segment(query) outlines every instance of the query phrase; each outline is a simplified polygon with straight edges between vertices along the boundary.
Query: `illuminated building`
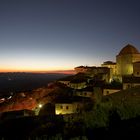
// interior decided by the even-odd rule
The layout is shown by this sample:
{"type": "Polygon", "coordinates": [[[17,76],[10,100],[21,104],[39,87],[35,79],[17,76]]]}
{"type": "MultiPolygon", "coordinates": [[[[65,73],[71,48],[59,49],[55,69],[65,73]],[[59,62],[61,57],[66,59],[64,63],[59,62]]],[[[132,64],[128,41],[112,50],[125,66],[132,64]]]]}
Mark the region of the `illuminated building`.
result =
{"type": "Polygon", "coordinates": [[[122,77],[125,76],[133,75],[138,76],[140,77],[140,54],[138,50],[133,46],[129,44],[122,48],[121,50],[117,56],[116,57],[116,62],[109,61],[103,62],[105,63],[101,64],[101,67],[97,67],[93,66],[92,67],[84,66],[80,66],[75,68],[75,70],[77,73],[82,72],[80,73],[85,73],[93,77],[101,75],[103,75],[104,76],[100,79],[107,81],[105,82],[111,82],[112,80],[117,78],[118,79],[121,81],[122,81],[122,77]]]}
{"type": "Polygon", "coordinates": [[[128,45],[124,47],[116,57],[117,67],[117,75],[123,77],[121,76],[128,75],[132,75],[134,71],[133,70],[133,63],[136,62],[140,61],[140,54],[138,50],[133,46],[129,44],[128,45]]]}
{"type": "Polygon", "coordinates": [[[75,68],[76,73],[82,73],[86,74],[90,77],[94,77],[95,78],[96,77],[101,80],[103,80],[107,82],[109,82],[111,78],[111,69],[107,67],[94,67],[96,66],[90,67],[84,66],[80,66],[75,68]]]}
{"type": "Polygon", "coordinates": [[[75,103],[59,103],[55,104],[55,114],[57,115],[62,114],[60,115],[68,114],[77,113],[77,104],[75,103]]]}
{"type": "Polygon", "coordinates": [[[140,77],[128,76],[124,76],[122,80],[123,82],[123,88],[124,90],[130,88],[137,87],[135,86],[140,86],[140,77]]]}
{"type": "Polygon", "coordinates": [[[116,79],[116,78],[120,80],[121,81],[122,81],[122,77],[125,76],[131,76],[129,75],[139,76],[140,78],[140,54],[138,50],[133,46],[129,44],[127,45],[123,48],[121,50],[117,56],[116,57],[116,63],[110,62],[112,61],[107,61],[102,64],[102,67],[107,67],[111,69],[111,75],[112,79],[116,79]]]}
{"type": "Polygon", "coordinates": [[[110,69],[110,83],[115,76],[116,76],[117,72],[117,67],[115,62],[109,61],[107,61],[102,64],[101,65],[102,67],[106,67],[110,69]]]}

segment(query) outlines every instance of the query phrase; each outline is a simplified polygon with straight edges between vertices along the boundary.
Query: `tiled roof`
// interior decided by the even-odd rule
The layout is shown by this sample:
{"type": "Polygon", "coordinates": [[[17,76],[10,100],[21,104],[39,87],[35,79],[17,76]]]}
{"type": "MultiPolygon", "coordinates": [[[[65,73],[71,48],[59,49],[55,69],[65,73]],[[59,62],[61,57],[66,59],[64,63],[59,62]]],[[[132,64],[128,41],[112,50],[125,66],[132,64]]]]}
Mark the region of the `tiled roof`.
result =
{"type": "Polygon", "coordinates": [[[88,97],[74,96],[75,97],[71,97],[67,98],[69,97],[63,98],[65,97],[61,98],[57,98],[55,101],[55,103],[65,103],[63,104],[67,103],[70,103],[81,102],[79,103],[84,102],[88,102],[92,100],[88,97]]]}
{"type": "Polygon", "coordinates": [[[119,55],[130,54],[139,54],[139,51],[133,46],[129,44],[127,45],[120,51],[119,55]]]}

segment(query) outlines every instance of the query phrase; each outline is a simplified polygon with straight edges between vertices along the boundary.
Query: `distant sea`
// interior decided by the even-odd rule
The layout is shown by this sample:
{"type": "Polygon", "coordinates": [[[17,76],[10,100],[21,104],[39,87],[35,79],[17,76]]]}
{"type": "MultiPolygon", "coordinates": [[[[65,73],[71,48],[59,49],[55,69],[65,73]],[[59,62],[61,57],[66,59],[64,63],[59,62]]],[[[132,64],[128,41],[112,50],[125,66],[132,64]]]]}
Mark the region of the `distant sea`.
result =
{"type": "Polygon", "coordinates": [[[0,73],[0,97],[9,96],[9,95],[21,92],[31,91],[31,90],[39,88],[45,86],[47,86],[47,84],[54,81],[67,76],[72,75],[70,74],[54,73],[30,73],[14,72],[10,72],[8,73],[0,73]]]}

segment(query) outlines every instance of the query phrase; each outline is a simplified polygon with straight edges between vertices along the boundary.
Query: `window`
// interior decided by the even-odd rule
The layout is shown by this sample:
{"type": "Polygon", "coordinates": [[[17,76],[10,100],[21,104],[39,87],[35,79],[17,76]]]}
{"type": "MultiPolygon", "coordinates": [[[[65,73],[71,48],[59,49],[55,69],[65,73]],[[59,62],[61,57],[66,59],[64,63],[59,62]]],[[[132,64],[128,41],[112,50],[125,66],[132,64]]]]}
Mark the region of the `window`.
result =
{"type": "Polygon", "coordinates": [[[63,109],[63,106],[61,104],[60,108],[63,109]]]}
{"type": "Polygon", "coordinates": [[[131,85],[129,84],[126,86],[129,88],[131,88],[131,85]]]}
{"type": "Polygon", "coordinates": [[[137,75],[139,75],[139,72],[137,72],[137,75]]]}
{"type": "Polygon", "coordinates": [[[66,107],[67,111],[69,108],[67,105],[66,107]]]}
{"type": "Polygon", "coordinates": [[[109,94],[109,91],[105,92],[108,94],[109,94]]]}
{"type": "Polygon", "coordinates": [[[76,108],[76,112],[80,112],[80,109],[78,108],[76,108]]]}

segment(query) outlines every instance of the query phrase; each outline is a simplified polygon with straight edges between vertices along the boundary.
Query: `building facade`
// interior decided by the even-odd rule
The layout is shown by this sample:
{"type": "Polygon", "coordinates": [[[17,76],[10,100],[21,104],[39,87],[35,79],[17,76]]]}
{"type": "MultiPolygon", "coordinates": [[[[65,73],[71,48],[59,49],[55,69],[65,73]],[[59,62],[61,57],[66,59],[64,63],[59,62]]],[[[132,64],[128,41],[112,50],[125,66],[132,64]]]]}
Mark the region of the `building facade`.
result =
{"type": "Polygon", "coordinates": [[[133,75],[136,77],[140,77],[140,61],[136,62],[134,62],[133,65],[133,75]]]}
{"type": "Polygon", "coordinates": [[[120,76],[128,75],[132,75],[134,71],[133,70],[133,63],[140,61],[140,54],[138,50],[133,46],[129,44],[128,45],[124,47],[116,57],[117,69],[117,75],[120,76]]]}
{"type": "Polygon", "coordinates": [[[132,45],[128,44],[120,50],[120,51],[116,57],[116,62],[108,61],[107,61],[102,64],[101,63],[101,67],[97,67],[93,66],[92,67],[84,66],[80,66],[75,68],[75,70],[77,73],[82,72],[80,73],[85,73],[89,75],[95,79],[97,76],[97,79],[104,80],[108,83],[116,79],[122,82],[122,77],[125,76],[130,76],[132,75],[136,77],[140,77],[140,53],[137,48],[136,48],[132,45]]]}

